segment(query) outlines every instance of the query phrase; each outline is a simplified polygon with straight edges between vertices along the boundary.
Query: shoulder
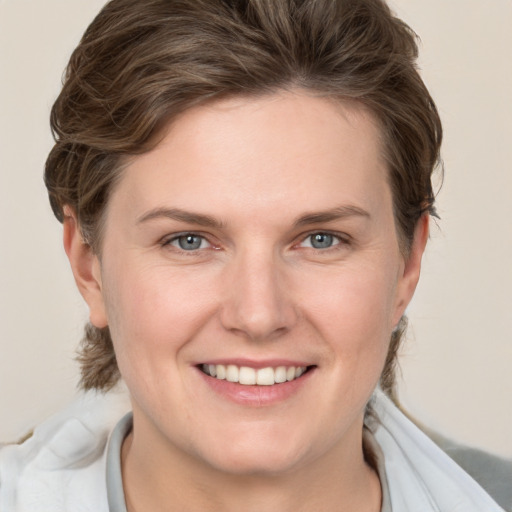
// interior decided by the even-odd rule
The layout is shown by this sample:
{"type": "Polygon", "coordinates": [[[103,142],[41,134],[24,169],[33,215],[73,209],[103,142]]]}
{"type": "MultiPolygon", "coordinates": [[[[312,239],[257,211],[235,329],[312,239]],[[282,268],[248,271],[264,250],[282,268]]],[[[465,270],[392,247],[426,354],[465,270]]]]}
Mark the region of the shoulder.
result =
{"type": "Polygon", "coordinates": [[[100,512],[108,509],[106,497],[105,474],[105,448],[111,431],[115,424],[129,409],[129,402],[125,392],[118,391],[105,394],[93,392],[80,393],[70,405],[44,422],[35,429],[32,436],[21,444],[3,446],[0,450],[0,510],[16,510],[22,512],[37,512],[77,510],[100,512]]]}
{"type": "Polygon", "coordinates": [[[397,504],[397,510],[437,510],[475,512],[503,512],[503,508],[512,512],[510,500],[511,475],[509,462],[473,449],[466,448],[451,442],[421,426],[402,411],[380,390],[376,390],[371,404],[373,412],[367,423],[382,451],[384,463],[385,477],[388,484],[390,498],[394,511],[397,504]],[[493,470],[486,480],[476,478],[493,470]],[[494,480],[494,488],[487,485],[488,480],[494,480]]]}
{"type": "Polygon", "coordinates": [[[512,459],[506,459],[486,452],[479,449],[459,444],[435,432],[427,430],[427,435],[449,456],[491,495],[495,500],[499,504],[507,511],[512,511],[512,459]]]}

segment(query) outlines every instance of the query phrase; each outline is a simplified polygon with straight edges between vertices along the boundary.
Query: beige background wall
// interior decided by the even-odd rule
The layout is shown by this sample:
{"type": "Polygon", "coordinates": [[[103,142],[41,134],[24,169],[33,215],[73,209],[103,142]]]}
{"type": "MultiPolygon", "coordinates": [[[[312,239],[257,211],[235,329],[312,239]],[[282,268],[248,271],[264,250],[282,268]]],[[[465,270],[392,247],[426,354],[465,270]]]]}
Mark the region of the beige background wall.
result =
{"type": "MultiPolygon", "coordinates": [[[[409,310],[412,327],[402,358],[403,378],[399,393],[406,406],[425,422],[462,441],[512,457],[512,205],[512,6],[512,0],[394,0],[391,5],[422,36],[421,67],[444,119],[446,179],[438,201],[442,221],[433,230],[418,293],[409,310]]],[[[0,442],[16,438],[72,398],[78,372],[72,358],[87,313],[75,288],[61,246],[59,225],[52,217],[41,178],[44,161],[51,144],[47,113],[59,88],[60,76],[71,50],[104,0],[0,0],[0,326],[0,442]]]]}

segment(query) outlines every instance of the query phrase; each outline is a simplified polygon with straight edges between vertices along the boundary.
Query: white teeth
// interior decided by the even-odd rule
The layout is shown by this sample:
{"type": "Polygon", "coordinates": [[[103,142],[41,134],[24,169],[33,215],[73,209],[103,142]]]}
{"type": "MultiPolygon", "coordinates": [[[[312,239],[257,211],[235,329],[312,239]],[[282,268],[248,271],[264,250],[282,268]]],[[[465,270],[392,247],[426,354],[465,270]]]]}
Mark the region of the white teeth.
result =
{"type": "Polygon", "coordinates": [[[226,369],[226,380],[230,382],[234,382],[235,383],[239,381],[239,370],[237,366],[233,365],[228,365],[226,369]]]}
{"type": "MultiPolygon", "coordinates": [[[[221,380],[226,379],[226,367],[223,365],[215,365],[216,369],[216,378],[221,380]]],[[[209,374],[212,376],[214,375],[209,374]]]]}
{"type": "Polygon", "coordinates": [[[259,385],[271,385],[275,384],[274,369],[270,367],[265,367],[267,368],[258,369],[257,372],[257,377],[256,377],[258,386],[259,385]]]}
{"type": "Polygon", "coordinates": [[[306,366],[290,367],[280,366],[275,368],[271,367],[256,369],[244,366],[240,367],[235,365],[209,364],[203,364],[202,367],[203,372],[217,379],[245,385],[255,385],[268,386],[294,380],[304,374],[307,368],[306,366]]]}
{"type": "Polygon", "coordinates": [[[275,368],[275,372],[274,379],[276,383],[282,383],[286,382],[286,378],[287,372],[286,367],[282,366],[275,368]]]}
{"type": "Polygon", "coordinates": [[[256,384],[256,372],[253,368],[247,367],[240,367],[239,374],[239,383],[245,385],[252,385],[256,384]]]}

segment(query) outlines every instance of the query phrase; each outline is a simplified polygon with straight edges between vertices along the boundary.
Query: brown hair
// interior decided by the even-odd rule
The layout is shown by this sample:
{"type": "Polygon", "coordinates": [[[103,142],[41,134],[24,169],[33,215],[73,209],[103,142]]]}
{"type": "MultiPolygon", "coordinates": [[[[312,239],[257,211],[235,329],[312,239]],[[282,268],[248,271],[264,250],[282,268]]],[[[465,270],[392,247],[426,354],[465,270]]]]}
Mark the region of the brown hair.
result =
{"type": "MultiPolygon", "coordinates": [[[[415,67],[417,48],[415,34],[379,0],[113,0],[108,2],[89,27],[70,59],[61,93],[52,109],[51,124],[56,142],[46,162],[45,179],[53,211],[60,221],[64,219],[63,207],[68,204],[76,213],[84,240],[99,254],[101,247],[101,221],[110,192],[121,172],[124,156],[146,152],[155,145],[160,128],[191,106],[232,95],[261,95],[284,89],[300,88],[335,98],[360,101],[375,115],[380,124],[394,202],[394,212],[402,251],[407,254],[418,219],[425,213],[434,213],[431,175],[438,162],[442,131],[437,110],[415,67]]],[[[119,375],[108,328],[100,330],[89,324],[79,358],[82,364],[82,388],[108,389],[117,382],[119,375]]],[[[393,334],[381,383],[389,392],[393,386],[396,355],[402,335],[405,319],[393,334]]]]}

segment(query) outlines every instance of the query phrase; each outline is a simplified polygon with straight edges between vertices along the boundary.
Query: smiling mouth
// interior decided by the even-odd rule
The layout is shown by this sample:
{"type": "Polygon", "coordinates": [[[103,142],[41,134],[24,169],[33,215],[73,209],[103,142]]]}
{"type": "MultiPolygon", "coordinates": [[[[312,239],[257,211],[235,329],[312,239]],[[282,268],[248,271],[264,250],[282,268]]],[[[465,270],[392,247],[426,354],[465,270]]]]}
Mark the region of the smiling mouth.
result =
{"type": "Polygon", "coordinates": [[[270,386],[275,384],[279,384],[296,380],[312,368],[309,366],[289,366],[267,367],[257,369],[245,366],[214,364],[203,364],[198,367],[205,374],[218,380],[225,380],[229,382],[236,383],[249,386],[249,385],[270,386]]]}

